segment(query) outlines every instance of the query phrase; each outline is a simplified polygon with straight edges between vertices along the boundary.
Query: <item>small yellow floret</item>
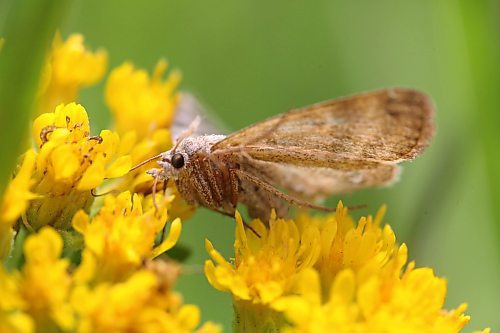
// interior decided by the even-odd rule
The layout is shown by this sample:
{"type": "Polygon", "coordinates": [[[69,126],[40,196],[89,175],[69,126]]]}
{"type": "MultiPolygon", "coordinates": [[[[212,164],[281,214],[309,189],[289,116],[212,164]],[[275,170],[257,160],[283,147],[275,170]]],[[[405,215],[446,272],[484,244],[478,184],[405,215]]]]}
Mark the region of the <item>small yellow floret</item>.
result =
{"type": "Polygon", "coordinates": [[[88,215],[84,211],[80,211],[73,217],[73,227],[84,236],[85,247],[82,267],[89,267],[97,272],[91,273],[78,273],[87,276],[95,276],[96,280],[111,281],[119,281],[141,266],[144,260],[156,257],[174,246],[180,236],[181,228],[181,222],[177,219],[171,225],[170,232],[163,242],[155,247],[155,240],[157,236],[164,228],[167,218],[167,212],[165,208],[173,198],[162,198],[159,194],[158,199],[161,205],[158,213],[154,207],[144,212],[142,200],[137,194],[132,196],[129,192],[124,192],[116,197],[106,196],[104,205],[96,216],[94,216],[91,223],[88,215]],[[92,262],[100,263],[98,268],[92,262]]]}
{"type": "Polygon", "coordinates": [[[103,50],[99,50],[92,52],[85,48],[83,35],[75,34],[69,36],[65,42],[58,33],[53,41],[52,48],[49,54],[46,66],[43,72],[39,95],[39,105],[40,113],[49,112],[53,110],[58,104],[76,101],[79,90],[84,87],[92,85],[99,81],[103,76],[107,67],[107,53],[103,50]]]}
{"type": "Polygon", "coordinates": [[[99,136],[91,136],[87,113],[81,105],[71,103],[67,105],[59,105],[53,113],[45,113],[36,118],[33,124],[33,137],[39,149],[33,178],[35,182],[33,191],[42,197],[33,201],[28,212],[28,222],[35,229],[48,224],[60,229],[68,228],[72,217],[79,209],[88,209],[93,200],[90,190],[94,189],[102,183],[105,178],[119,177],[127,173],[131,166],[130,155],[117,156],[119,141],[118,134],[107,130],[102,130],[99,136]]]}

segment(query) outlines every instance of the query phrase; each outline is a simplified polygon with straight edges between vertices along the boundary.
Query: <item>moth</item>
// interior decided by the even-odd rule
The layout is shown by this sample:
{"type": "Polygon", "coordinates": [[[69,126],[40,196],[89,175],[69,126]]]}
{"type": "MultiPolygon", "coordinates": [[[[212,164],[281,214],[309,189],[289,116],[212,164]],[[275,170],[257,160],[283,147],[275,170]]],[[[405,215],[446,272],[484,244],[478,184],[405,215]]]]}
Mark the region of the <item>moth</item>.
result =
{"type": "Polygon", "coordinates": [[[141,163],[157,159],[159,167],[146,172],[154,178],[153,195],[159,182],[173,179],[182,197],[190,204],[203,207],[233,217],[239,202],[247,206],[250,217],[267,221],[272,208],[276,210],[278,216],[286,216],[290,205],[325,210],[333,210],[316,204],[318,200],[335,193],[348,192],[364,188],[391,184],[398,176],[398,163],[412,159],[421,154],[428,145],[434,132],[433,107],[428,97],[420,91],[402,88],[394,88],[359,94],[316,104],[284,113],[247,127],[229,135],[205,134],[195,134],[197,123],[192,123],[189,129],[180,135],[173,148],[141,163]]]}

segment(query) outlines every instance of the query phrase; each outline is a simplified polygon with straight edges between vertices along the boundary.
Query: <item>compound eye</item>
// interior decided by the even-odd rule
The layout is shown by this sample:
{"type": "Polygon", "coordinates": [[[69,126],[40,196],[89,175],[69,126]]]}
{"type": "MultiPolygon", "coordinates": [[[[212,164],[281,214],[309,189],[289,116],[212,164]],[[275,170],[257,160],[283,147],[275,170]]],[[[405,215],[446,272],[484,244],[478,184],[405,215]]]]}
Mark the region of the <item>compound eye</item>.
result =
{"type": "Polygon", "coordinates": [[[171,163],[174,168],[178,169],[183,167],[184,165],[184,158],[182,154],[180,153],[175,153],[172,157],[171,159],[171,163]]]}

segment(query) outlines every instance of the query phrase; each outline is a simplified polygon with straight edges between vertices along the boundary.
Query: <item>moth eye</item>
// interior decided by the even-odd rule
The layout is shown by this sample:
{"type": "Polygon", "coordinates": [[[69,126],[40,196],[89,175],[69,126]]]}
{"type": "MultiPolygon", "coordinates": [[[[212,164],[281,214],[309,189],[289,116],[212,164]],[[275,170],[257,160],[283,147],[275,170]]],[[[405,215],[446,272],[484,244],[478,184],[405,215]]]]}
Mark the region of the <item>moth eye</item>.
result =
{"type": "Polygon", "coordinates": [[[180,153],[176,153],[172,156],[171,161],[171,163],[174,168],[178,169],[184,166],[184,158],[182,154],[180,153]]]}

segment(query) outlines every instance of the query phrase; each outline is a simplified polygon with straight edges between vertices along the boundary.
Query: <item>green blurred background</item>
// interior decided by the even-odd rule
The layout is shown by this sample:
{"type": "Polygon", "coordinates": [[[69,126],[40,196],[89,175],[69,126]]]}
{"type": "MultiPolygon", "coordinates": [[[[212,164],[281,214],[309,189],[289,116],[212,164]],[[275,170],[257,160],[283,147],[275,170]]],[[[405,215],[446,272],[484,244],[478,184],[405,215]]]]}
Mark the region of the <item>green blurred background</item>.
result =
{"type": "MultiPolygon", "coordinates": [[[[370,190],[340,197],[347,204],[367,203],[369,208],[354,214],[373,212],[384,202],[390,207],[385,221],[393,226],[400,242],[408,242],[411,259],[417,260],[417,266],[429,266],[448,280],[448,309],[467,301],[472,321],[465,331],[487,327],[500,329],[500,107],[500,1],[458,1],[432,0],[410,1],[335,1],[327,0],[305,1],[233,1],[227,0],[205,1],[120,1],[74,0],[59,28],[65,38],[71,32],[82,32],[91,48],[103,47],[109,51],[111,68],[127,60],[151,71],[159,58],[164,57],[183,73],[182,89],[194,92],[211,110],[234,130],[295,107],[371,89],[400,86],[422,89],[431,95],[437,107],[437,133],[431,146],[424,155],[413,162],[405,163],[401,181],[390,188],[370,190]]],[[[204,238],[210,239],[227,257],[231,257],[234,226],[232,220],[199,209],[194,219],[185,225],[181,241],[194,249],[189,261],[195,273],[181,277],[178,287],[187,301],[201,305],[203,319],[222,323],[230,330],[232,311],[230,297],[212,290],[201,273],[196,273],[207,257],[203,247],[204,238]]],[[[81,101],[90,113],[94,132],[108,126],[109,114],[104,104],[102,84],[82,92],[81,101]]],[[[4,22],[8,0],[3,0],[0,22],[4,22]]]]}

